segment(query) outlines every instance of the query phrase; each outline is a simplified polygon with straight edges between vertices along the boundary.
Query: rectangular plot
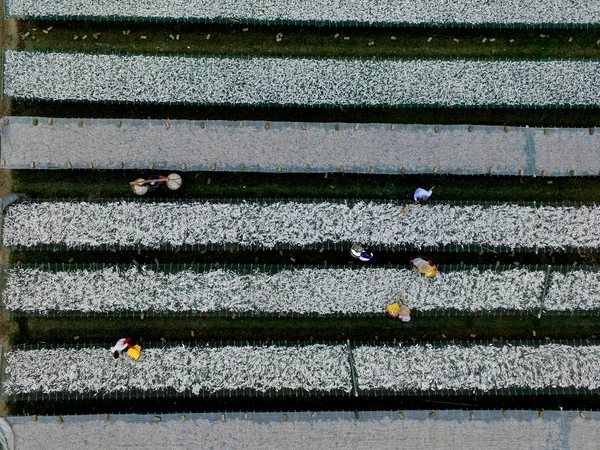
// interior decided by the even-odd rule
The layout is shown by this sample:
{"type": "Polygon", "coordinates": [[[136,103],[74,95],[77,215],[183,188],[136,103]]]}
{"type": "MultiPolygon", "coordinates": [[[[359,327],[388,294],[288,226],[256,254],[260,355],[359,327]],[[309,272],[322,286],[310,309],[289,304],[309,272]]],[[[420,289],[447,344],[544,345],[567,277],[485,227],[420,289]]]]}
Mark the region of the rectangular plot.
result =
{"type": "MultiPolygon", "coordinates": [[[[212,170],[213,164],[216,170],[240,171],[243,164],[245,171],[272,172],[337,172],[342,165],[346,172],[370,173],[372,167],[376,173],[400,173],[404,167],[407,173],[431,173],[436,167],[439,173],[466,174],[486,174],[491,166],[496,174],[517,175],[522,168],[529,176],[536,173],[528,167],[527,128],[512,128],[508,134],[502,127],[478,126],[469,131],[469,126],[394,125],[382,124],[356,124],[270,122],[267,129],[265,122],[243,121],[241,128],[239,122],[217,121],[113,120],[103,119],[53,119],[26,117],[8,117],[2,125],[2,157],[9,168],[29,169],[33,160],[37,169],[88,168],[90,163],[97,169],[146,168],[152,163],[156,169],[180,170],[185,162],[187,170],[212,170]]],[[[568,176],[570,165],[562,173],[568,176]]],[[[587,130],[579,132],[589,134],[587,130]]]]}
{"type": "Polygon", "coordinates": [[[548,311],[567,311],[593,309],[598,308],[600,299],[600,272],[592,269],[584,269],[580,270],[570,270],[566,273],[556,272],[552,272],[550,277],[547,295],[544,304],[544,309],[548,311]]]}
{"type": "Polygon", "coordinates": [[[534,346],[505,344],[501,346],[485,345],[445,345],[436,348],[430,345],[386,346],[375,347],[361,346],[353,349],[353,353],[359,388],[364,391],[385,390],[394,393],[401,393],[469,390],[485,392],[508,389],[527,390],[546,390],[558,388],[573,388],[596,392],[600,386],[600,373],[597,369],[600,359],[600,346],[576,346],[551,343],[534,346]]]}
{"type": "Polygon", "coordinates": [[[532,152],[535,156],[537,170],[538,174],[545,170],[548,176],[564,175],[573,170],[575,175],[589,175],[596,176],[600,174],[600,135],[592,129],[570,129],[566,128],[554,129],[538,129],[532,128],[530,131],[534,148],[532,152]]]}
{"type": "Polygon", "coordinates": [[[4,95],[9,98],[68,101],[137,103],[310,106],[362,106],[377,107],[406,105],[452,107],[591,107],[600,104],[600,61],[566,60],[535,61],[531,60],[491,60],[379,59],[375,60],[253,57],[192,57],[43,52],[4,50],[4,95]]]}
{"type": "Polygon", "coordinates": [[[551,249],[600,248],[600,237],[591,224],[600,223],[600,207],[592,206],[571,207],[563,206],[520,206],[507,204],[460,206],[434,204],[430,206],[418,205],[406,210],[404,205],[393,202],[333,202],[308,200],[304,202],[288,201],[227,203],[223,202],[195,201],[156,202],[128,201],[95,202],[85,201],[50,201],[12,204],[5,212],[2,240],[5,246],[33,249],[41,245],[53,245],[74,248],[139,247],[152,248],[179,248],[187,246],[224,245],[266,248],[297,248],[359,242],[370,245],[398,247],[406,244],[418,248],[444,245],[463,246],[489,246],[524,249],[551,249]]]}
{"type": "Polygon", "coordinates": [[[255,392],[311,391],[325,393],[332,391],[350,392],[351,388],[347,346],[331,346],[318,344],[307,346],[233,346],[219,347],[197,346],[181,346],[143,349],[141,358],[137,361],[124,356],[116,361],[108,348],[94,347],[77,349],[63,348],[32,350],[12,350],[6,353],[6,377],[2,385],[3,395],[13,396],[32,393],[65,395],[70,394],[109,394],[131,392],[154,392],[161,391],[197,394],[248,389],[255,392]]]}
{"type": "MultiPolygon", "coordinates": [[[[410,308],[419,311],[454,309],[470,312],[509,311],[538,311],[545,274],[543,270],[514,269],[501,271],[473,269],[447,272],[442,265],[439,274],[433,279],[428,279],[408,269],[376,268],[345,269],[303,268],[268,272],[253,271],[242,273],[227,269],[217,269],[201,273],[191,269],[170,273],[147,267],[110,267],[60,271],[50,271],[16,266],[6,270],[2,296],[7,310],[36,314],[85,312],[106,313],[122,311],[168,311],[173,312],[198,311],[206,313],[315,314],[329,315],[386,314],[386,306],[398,300],[399,293],[403,293],[410,308]],[[357,286],[370,286],[368,296],[361,290],[357,290],[357,286]]],[[[571,307],[570,302],[564,302],[566,308],[571,307]]]]}

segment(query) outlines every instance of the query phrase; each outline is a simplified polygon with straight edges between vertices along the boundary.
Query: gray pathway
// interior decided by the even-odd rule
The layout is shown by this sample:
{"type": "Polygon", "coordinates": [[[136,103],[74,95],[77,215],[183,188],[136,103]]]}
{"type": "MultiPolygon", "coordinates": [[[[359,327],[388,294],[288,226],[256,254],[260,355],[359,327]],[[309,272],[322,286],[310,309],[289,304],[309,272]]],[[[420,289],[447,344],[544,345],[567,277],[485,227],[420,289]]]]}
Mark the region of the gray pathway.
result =
{"type": "Polygon", "coordinates": [[[600,139],[598,133],[591,134],[589,129],[544,129],[520,127],[505,129],[499,126],[473,126],[470,132],[468,125],[445,126],[376,124],[263,122],[88,119],[51,119],[27,117],[5,117],[1,124],[2,147],[0,157],[4,168],[63,169],[67,168],[130,169],[198,170],[276,172],[338,172],[342,166],[345,172],[362,173],[422,173],[487,174],[492,167],[492,173],[506,175],[539,175],[545,170],[548,176],[568,176],[572,170],[577,175],[598,175],[600,171],[600,139]]]}
{"type": "Polygon", "coordinates": [[[269,0],[188,0],[184,2],[175,0],[85,0],[66,0],[42,1],[36,0],[7,0],[6,5],[7,15],[17,18],[71,18],[105,20],[117,16],[126,20],[153,19],[179,21],[205,21],[278,23],[287,22],[310,24],[368,25],[373,24],[398,25],[438,25],[514,26],[520,24],[534,26],[549,24],[557,26],[595,26],[600,20],[600,8],[595,0],[555,0],[524,2],[520,0],[489,1],[467,0],[444,1],[434,0],[390,0],[375,3],[371,0],[347,0],[343,2],[332,2],[325,0],[303,0],[274,2],[269,0]]]}
{"type": "Polygon", "coordinates": [[[502,411],[474,411],[474,420],[470,420],[470,411],[449,410],[436,411],[435,419],[429,417],[430,411],[404,411],[402,420],[397,411],[360,411],[357,419],[354,412],[318,412],[313,419],[311,412],[298,412],[248,413],[245,420],[244,413],[228,413],[224,417],[219,413],[185,414],[185,422],[180,414],[160,415],[161,422],[155,422],[155,415],[112,415],[105,421],[103,416],[63,416],[64,424],[59,424],[56,417],[38,417],[35,423],[31,417],[11,417],[7,420],[12,424],[17,449],[45,450],[49,448],[98,450],[103,449],[193,449],[202,448],[260,450],[267,448],[308,449],[412,449],[513,450],[518,448],[537,449],[562,449],[595,450],[600,436],[600,415],[586,410],[584,420],[577,411],[546,411],[543,419],[538,417],[538,411],[507,411],[507,417],[503,417],[502,411]]]}

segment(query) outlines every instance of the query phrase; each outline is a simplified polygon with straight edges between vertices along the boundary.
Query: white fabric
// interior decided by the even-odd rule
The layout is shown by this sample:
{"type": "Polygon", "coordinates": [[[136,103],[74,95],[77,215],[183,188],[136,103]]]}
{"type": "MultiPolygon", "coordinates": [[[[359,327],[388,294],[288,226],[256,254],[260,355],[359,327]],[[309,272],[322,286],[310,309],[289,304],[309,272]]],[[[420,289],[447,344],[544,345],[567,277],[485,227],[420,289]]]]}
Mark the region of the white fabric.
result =
{"type": "Polygon", "coordinates": [[[125,342],[126,338],[121,338],[120,341],[119,339],[115,345],[116,346],[111,347],[110,352],[113,353],[116,351],[118,351],[120,352],[129,347],[127,345],[125,342]]]}
{"type": "Polygon", "coordinates": [[[426,190],[422,188],[418,188],[415,192],[413,197],[415,201],[419,200],[425,196],[430,197],[432,194],[432,190],[426,190]]]}

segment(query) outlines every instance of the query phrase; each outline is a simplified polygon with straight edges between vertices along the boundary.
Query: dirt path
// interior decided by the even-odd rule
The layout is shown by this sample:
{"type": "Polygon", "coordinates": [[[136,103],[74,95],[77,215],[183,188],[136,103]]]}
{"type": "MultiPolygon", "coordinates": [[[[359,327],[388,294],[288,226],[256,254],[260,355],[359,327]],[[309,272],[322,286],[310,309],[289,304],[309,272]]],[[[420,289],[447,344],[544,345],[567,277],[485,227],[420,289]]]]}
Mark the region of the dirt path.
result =
{"type": "MultiPolygon", "coordinates": [[[[4,20],[4,2],[0,2],[0,47],[16,49],[19,43],[18,24],[16,20],[4,20]]],[[[9,343],[9,337],[14,331],[15,324],[10,321],[6,312],[3,308],[0,308],[0,346],[7,347],[9,343]]],[[[0,169],[0,197],[10,192],[12,187],[12,175],[10,170],[4,170],[0,169]]],[[[10,115],[11,111],[11,101],[6,99],[0,99],[0,116],[10,115]]],[[[8,263],[10,251],[2,250],[0,253],[0,264],[4,264],[8,263]]],[[[4,402],[0,402],[0,416],[5,417],[8,413],[4,402]]],[[[0,68],[2,63],[2,53],[0,53],[0,68]]],[[[4,87],[0,85],[0,93],[4,87]]]]}

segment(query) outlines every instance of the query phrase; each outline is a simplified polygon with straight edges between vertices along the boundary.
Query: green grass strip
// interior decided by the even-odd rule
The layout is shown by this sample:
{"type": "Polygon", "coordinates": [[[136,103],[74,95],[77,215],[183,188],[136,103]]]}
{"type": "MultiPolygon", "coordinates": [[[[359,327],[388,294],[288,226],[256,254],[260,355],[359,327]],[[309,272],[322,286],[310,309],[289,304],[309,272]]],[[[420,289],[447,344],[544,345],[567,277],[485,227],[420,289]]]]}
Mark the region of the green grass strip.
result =
{"type": "MultiPolygon", "coordinates": [[[[496,201],[583,202],[587,203],[600,202],[600,179],[596,177],[536,177],[498,176],[422,175],[374,175],[331,173],[325,174],[275,174],[211,172],[181,172],[183,179],[183,187],[177,191],[160,190],[152,194],[152,198],[240,198],[244,199],[271,198],[309,198],[406,199],[407,194],[420,186],[435,186],[435,199],[442,201],[496,201]]],[[[33,197],[54,198],[133,198],[137,197],[130,189],[129,182],[152,174],[151,170],[141,171],[129,170],[115,171],[72,170],[12,170],[13,192],[23,192],[33,197]]]]}
{"type": "Polygon", "coordinates": [[[151,24],[142,22],[118,23],[43,21],[18,21],[19,31],[29,35],[20,41],[19,48],[31,50],[46,50],[189,54],[209,54],[291,56],[321,56],[406,57],[446,57],[559,58],[600,57],[599,35],[597,30],[583,29],[537,29],[460,29],[414,28],[393,29],[387,28],[354,28],[282,26],[191,24],[151,24]],[[281,41],[277,41],[278,32],[283,34],[281,41]]]}

